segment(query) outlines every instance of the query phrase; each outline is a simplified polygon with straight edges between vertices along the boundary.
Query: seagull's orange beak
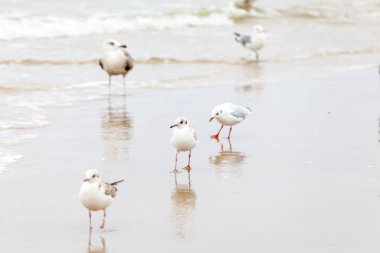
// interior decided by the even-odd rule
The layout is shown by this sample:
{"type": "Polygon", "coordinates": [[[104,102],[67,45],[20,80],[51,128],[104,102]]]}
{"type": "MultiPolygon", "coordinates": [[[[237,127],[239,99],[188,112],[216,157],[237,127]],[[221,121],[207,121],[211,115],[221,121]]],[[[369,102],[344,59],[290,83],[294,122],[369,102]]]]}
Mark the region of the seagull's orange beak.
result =
{"type": "Polygon", "coordinates": [[[214,118],[215,117],[211,117],[209,120],[210,123],[214,118]]]}

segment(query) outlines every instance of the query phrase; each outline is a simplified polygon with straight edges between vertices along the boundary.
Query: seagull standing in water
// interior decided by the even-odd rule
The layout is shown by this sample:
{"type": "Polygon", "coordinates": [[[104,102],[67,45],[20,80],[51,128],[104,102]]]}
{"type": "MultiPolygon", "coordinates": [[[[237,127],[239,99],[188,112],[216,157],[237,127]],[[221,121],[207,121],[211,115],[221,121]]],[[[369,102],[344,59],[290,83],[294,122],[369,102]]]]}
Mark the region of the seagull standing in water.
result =
{"type": "Polygon", "coordinates": [[[247,107],[240,106],[232,103],[225,103],[215,107],[212,111],[212,114],[210,119],[209,120],[210,123],[214,118],[222,125],[217,134],[210,136],[213,138],[217,140],[219,140],[219,135],[224,126],[230,126],[229,135],[228,134],[228,139],[230,139],[232,128],[232,126],[237,124],[245,120],[246,116],[251,113],[251,109],[247,107]]]}
{"type": "Polygon", "coordinates": [[[99,59],[99,64],[102,69],[108,73],[109,77],[109,87],[111,84],[111,77],[114,75],[123,75],[123,83],[125,86],[125,78],[129,71],[133,69],[134,61],[130,54],[127,51],[127,46],[114,39],[107,39],[103,44],[103,54],[100,60],[99,59]]]}
{"type": "Polygon", "coordinates": [[[258,51],[262,48],[263,48],[266,37],[265,31],[263,27],[260,25],[254,25],[252,29],[252,31],[251,35],[243,35],[239,33],[235,32],[235,41],[236,41],[246,48],[250,50],[256,54],[256,58],[257,62],[259,59],[259,55],[258,51]]]}
{"type": "Polygon", "coordinates": [[[194,149],[197,143],[197,138],[196,131],[189,125],[189,121],[184,117],[181,117],[176,119],[174,123],[169,127],[173,129],[172,137],[170,141],[176,150],[175,167],[172,173],[178,173],[177,167],[178,155],[179,152],[189,152],[188,165],[184,168],[189,172],[191,169],[190,165],[191,153],[192,149],[194,149]]]}
{"type": "Polygon", "coordinates": [[[99,172],[95,169],[91,169],[86,172],[84,180],[79,192],[79,197],[80,201],[89,211],[89,215],[90,229],[92,228],[91,217],[91,211],[96,211],[103,210],[103,218],[102,223],[100,227],[102,230],[105,226],[106,216],[106,208],[112,203],[113,199],[116,195],[117,190],[116,185],[125,180],[121,180],[113,183],[106,183],[101,181],[99,177],[99,172]]]}

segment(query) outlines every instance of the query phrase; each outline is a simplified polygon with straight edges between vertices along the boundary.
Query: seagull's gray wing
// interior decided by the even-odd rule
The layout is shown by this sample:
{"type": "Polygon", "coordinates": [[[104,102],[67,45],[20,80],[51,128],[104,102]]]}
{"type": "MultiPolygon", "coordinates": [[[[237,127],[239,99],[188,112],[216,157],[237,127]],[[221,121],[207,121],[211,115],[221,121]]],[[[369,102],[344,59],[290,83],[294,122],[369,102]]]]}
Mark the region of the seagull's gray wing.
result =
{"type": "Polygon", "coordinates": [[[251,109],[246,107],[236,107],[231,113],[231,115],[235,117],[236,118],[244,120],[246,116],[250,113],[251,109]]]}
{"type": "Polygon", "coordinates": [[[236,36],[235,39],[236,41],[244,46],[246,46],[246,44],[251,43],[252,39],[251,36],[247,35],[240,35],[240,34],[236,36]]]}

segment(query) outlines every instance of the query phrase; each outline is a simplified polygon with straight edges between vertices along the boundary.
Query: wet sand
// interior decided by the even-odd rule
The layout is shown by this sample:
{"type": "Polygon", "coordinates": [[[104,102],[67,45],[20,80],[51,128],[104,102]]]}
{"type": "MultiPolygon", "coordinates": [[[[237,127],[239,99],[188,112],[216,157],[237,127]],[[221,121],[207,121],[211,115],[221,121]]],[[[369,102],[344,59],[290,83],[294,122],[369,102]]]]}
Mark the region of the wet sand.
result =
{"type": "MultiPolygon", "coordinates": [[[[116,86],[101,99],[72,106],[49,108],[48,115],[53,122],[47,127],[27,130],[39,136],[14,148],[25,157],[0,176],[1,227],[0,244],[3,252],[103,252],[138,252],[292,252],[377,252],[380,248],[380,196],[380,87],[378,73],[373,67],[360,70],[344,70],[303,79],[255,83],[242,86],[226,85],[214,85],[189,89],[137,89],[124,91],[116,86]],[[90,249],[87,211],[80,205],[77,195],[84,173],[88,168],[98,168],[103,179],[108,181],[126,179],[126,183],[120,184],[118,195],[108,212],[106,228],[103,232],[98,228],[93,229],[90,249]],[[200,142],[193,153],[191,179],[186,172],[178,175],[176,184],[173,175],[169,173],[173,168],[175,153],[169,142],[171,134],[170,125],[175,118],[185,114],[197,130],[200,142]],[[208,117],[213,106],[226,100],[252,107],[253,112],[244,123],[235,127],[232,133],[231,147],[224,137],[221,144],[209,138],[219,127],[216,123],[208,124],[208,117]]],[[[179,166],[186,166],[187,155],[180,154],[179,166]]],[[[100,224],[101,214],[96,212],[93,224],[100,224]]]]}

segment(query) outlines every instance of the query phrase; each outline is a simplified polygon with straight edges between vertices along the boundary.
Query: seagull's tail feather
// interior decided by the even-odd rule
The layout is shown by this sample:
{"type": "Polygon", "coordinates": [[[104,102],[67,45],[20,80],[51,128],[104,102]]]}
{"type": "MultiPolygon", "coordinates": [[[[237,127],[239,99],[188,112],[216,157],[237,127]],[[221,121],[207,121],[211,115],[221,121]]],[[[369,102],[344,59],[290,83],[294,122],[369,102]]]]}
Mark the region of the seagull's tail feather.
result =
{"type": "Polygon", "coordinates": [[[119,183],[123,182],[125,180],[119,180],[121,181],[117,181],[109,184],[113,186],[118,184],[119,183]]]}
{"type": "Polygon", "coordinates": [[[116,193],[118,190],[116,186],[117,184],[122,182],[125,180],[121,180],[114,182],[110,184],[112,186],[113,190],[111,196],[114,198],[116,195],[116,193]]]}
{"type": "Polygon", "coordinates": [[[248,107],[244,107],[249,111],[250,114],[252,111],[252,109],[248,107]]]}

